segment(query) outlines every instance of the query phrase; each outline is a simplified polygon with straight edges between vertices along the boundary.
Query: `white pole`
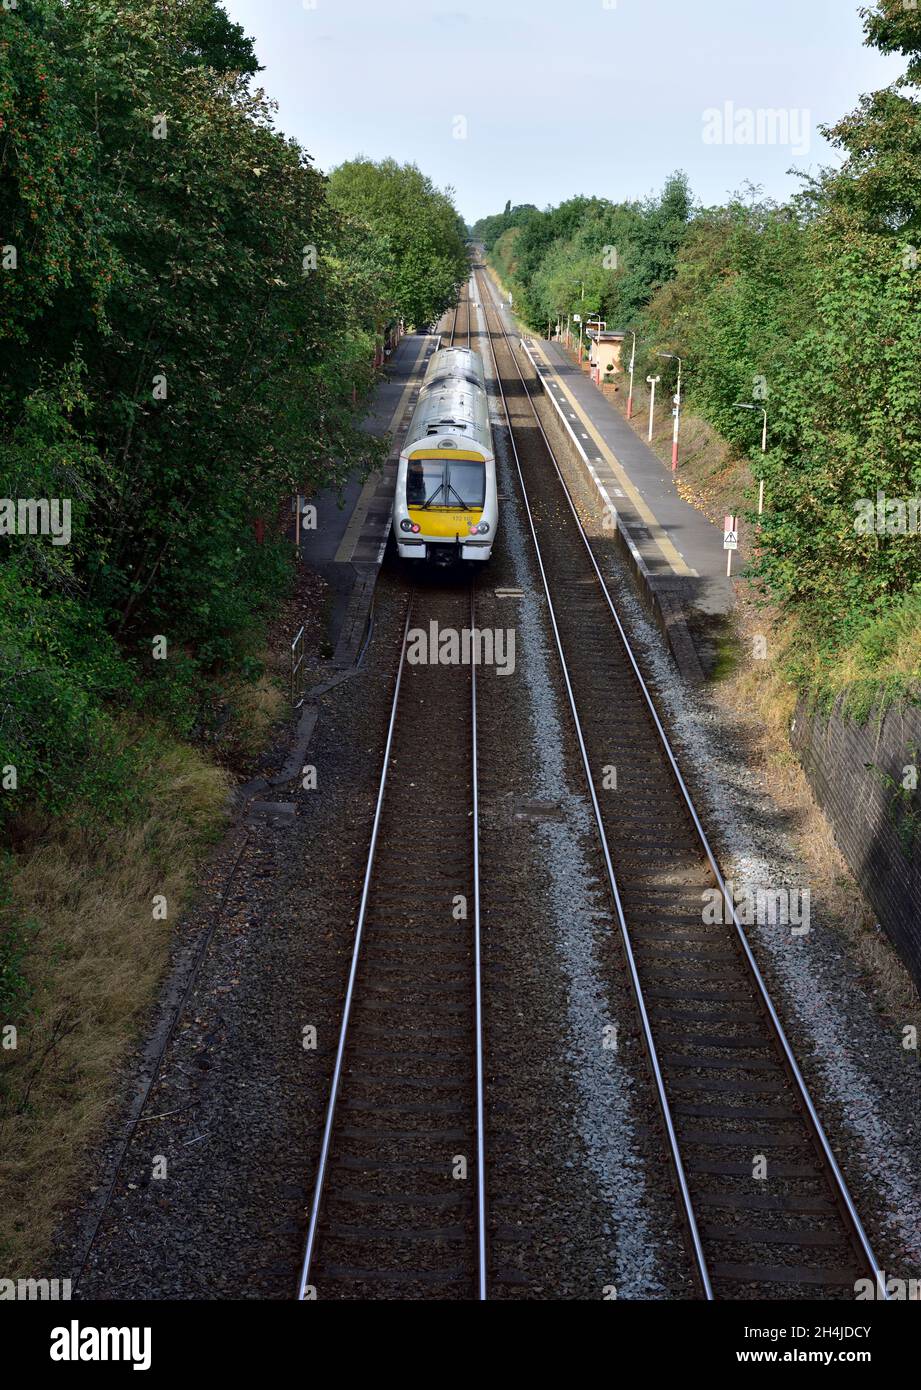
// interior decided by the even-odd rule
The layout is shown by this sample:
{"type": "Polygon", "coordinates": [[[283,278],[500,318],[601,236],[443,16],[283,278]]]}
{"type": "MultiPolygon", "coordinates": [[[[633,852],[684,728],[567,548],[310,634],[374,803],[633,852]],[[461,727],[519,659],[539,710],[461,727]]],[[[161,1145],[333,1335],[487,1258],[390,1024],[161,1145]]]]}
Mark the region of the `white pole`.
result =
{"type": "Polygon", "coordinates": [[[632,419],[633,413],[634,389],[635,356],[636,338],[636,333],[632,332],[632,348],[630,366],[630,386],[627,410],[627,420],[632,419]]]}
{"type": "Polygon", "coordinates": [[[653,437],[655,397],[656,385],[656,379],[654,378],[651,383],[650,410],[648,432],[648,441],[651,442],[653,437]]]}

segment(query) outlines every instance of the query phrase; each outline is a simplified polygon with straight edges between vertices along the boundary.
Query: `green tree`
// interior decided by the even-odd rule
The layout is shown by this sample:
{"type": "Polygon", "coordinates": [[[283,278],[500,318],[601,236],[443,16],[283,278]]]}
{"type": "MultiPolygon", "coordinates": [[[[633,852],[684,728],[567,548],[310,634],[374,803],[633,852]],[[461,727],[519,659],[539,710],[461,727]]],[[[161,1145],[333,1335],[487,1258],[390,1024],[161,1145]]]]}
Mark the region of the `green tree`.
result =
{"type": "Polygon", "coordinates": [[[329,178],[329,201],[345,220],[372,231],[389,266],[380,288],[380,300],[384,311],[415,326],[434,322],[455,299],[457,286],[467,273],[464,225],[454,206],[450,190],[440,191],[415,165],[386,160],[377,163],[360,157],[336,168],[329,178]]]}
{"type": "Polygon", "coordinates": [[[187,732],[208,716],[212,678],[238,660],[242,635],[284,581],[285,567],[272,524],[289,489],[339,479],[374,448],[353,419],[352,389],[368,385],[370,346],[384,283],[412,288],[434,310],[454,288],[463,246],[457,213],[417,172],[411,181],[427,211],[426,229],[403,259],[401,245],[338,214],[307,154],[273,129],[273,108],[250,80],[258,69],[251,43],[214,0],[22,0],[0,11],[0,336],[0,497],[66,497],[73,505],[73,542],[57,549],[44,537],[0,535],[0,764],[19,767],[24,792],[49,804],[97,789],[100,800],[128,785],[112,754],[112,715],[125,703],[161,711],[187,732]],[[170,660],[150,660],[155,634],[168,636],[170,660]],[[270,522],[267,544],[257,545],[251,522],[260,515],[270,522]]]}

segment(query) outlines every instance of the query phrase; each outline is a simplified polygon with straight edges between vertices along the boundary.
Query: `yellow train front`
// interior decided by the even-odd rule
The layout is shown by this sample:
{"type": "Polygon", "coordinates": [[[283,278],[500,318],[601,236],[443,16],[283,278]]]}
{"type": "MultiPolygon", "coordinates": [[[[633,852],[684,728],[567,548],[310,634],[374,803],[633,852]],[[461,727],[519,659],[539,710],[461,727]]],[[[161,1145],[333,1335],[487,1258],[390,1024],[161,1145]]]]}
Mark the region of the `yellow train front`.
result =
{"type": "Polygon", "coordinates": [[[468,348],[448,347],[434,353],[429,363],[399,461],[393,512],[393,530],[400,557],[446,564],[458,560],[482,562],[489,560],[498,524],[495,466],[484,370],[480,355],[468,348]]]}

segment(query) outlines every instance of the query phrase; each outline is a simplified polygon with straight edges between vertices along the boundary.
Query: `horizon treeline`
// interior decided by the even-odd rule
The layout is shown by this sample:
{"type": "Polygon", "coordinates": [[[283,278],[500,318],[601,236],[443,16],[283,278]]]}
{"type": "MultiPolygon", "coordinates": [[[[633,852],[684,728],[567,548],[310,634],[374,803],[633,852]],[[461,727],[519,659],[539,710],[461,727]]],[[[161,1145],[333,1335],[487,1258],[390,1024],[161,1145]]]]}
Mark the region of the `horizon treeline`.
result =
{"type": "Polygon", "coordinates": [[[685,174],[675,173],[658,196],[618,203],[601,197],[575,197],[554,208],[511,207],[473,226],[525,318],[539,332],[572,313],[600,314],[610,328],[637,332],[637,380],[655,370],[674,391],[674,365],[656,356],[661,350],[682,355],[688,404],[760,470],[761,410],[738,410],[741,401],[769,410],[769,451],[764,463],[767,503],[750,572],[764,596],[797,620],[801,636],[792,666],[805,684],[848,649],[861,653],[857,666],[866,669],[901,646],[898,683],[911,688],[921,675],[921,539],[913,528],[910,501],[921,493],[921,109],[921,10],[884,0],[863,12],[868,43],[908,58],[906,75],[890,88],[862,97],[857,109],[823,132],[842,157],[840,166],[803,179],[799,193],[780,204],[749,187],[717,208],[696,205],[685,174]]]}
{"type": "Polygon", "coordinates": [[[444,311],[466,271],[464,227],[451,199],[413,166],[355,159],[324,178],[301,147],[276,131],[251,41],[214,0],[119,0],[23,0],[0,13],[0,498],[67,500],[70,543],[18,529],[15,506],[0,513],[0,798],[0,818],[35,803],[50,812],[80,798],[111,815],[135,801],[118,711],[140,710],[164,717],[179,735],[208,735],[217,680],[229,671],[251,672],[249,630],[291,577],[291,550],[279,543],[276,522],[293,490],[336,483],[374,451],[352,408],[371,386],[373,345],[394,320],[427,323],[444,311]],[[266,521],[266,542],[257,544],[254,519],[266,521]]]}

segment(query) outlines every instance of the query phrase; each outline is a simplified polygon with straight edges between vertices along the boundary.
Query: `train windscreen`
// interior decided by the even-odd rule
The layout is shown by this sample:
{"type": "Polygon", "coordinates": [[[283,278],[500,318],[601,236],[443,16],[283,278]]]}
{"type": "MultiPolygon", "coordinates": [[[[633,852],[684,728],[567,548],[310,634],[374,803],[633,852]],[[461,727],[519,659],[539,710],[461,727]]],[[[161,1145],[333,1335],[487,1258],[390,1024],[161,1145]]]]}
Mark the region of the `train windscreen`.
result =
{"type": "Polygon", "coordinates": [[[445,460],[434,458],[409,461],[407,472],[407,505],[412,506],[424,506],[431,505],[443,491],[445,482],[445,460]]]}
{"type": "Polygon", "coordinates": [[[482,509],[485,502],[486,476],[484,462],[475,460],[451,460],[449,467],[449,484],[451,492],[464,508],[473,508],[482,509]]]}
{"type": "Polygon", "coordinates": [[[465,460],[434,457],[429,459],[413,459],[409,461],[407,471],[407,505],[411,507],[429,507],[436,506],[448,508],[482,509],[485,503],[486,481],[485,463],[474,459],[465,460]]]}

